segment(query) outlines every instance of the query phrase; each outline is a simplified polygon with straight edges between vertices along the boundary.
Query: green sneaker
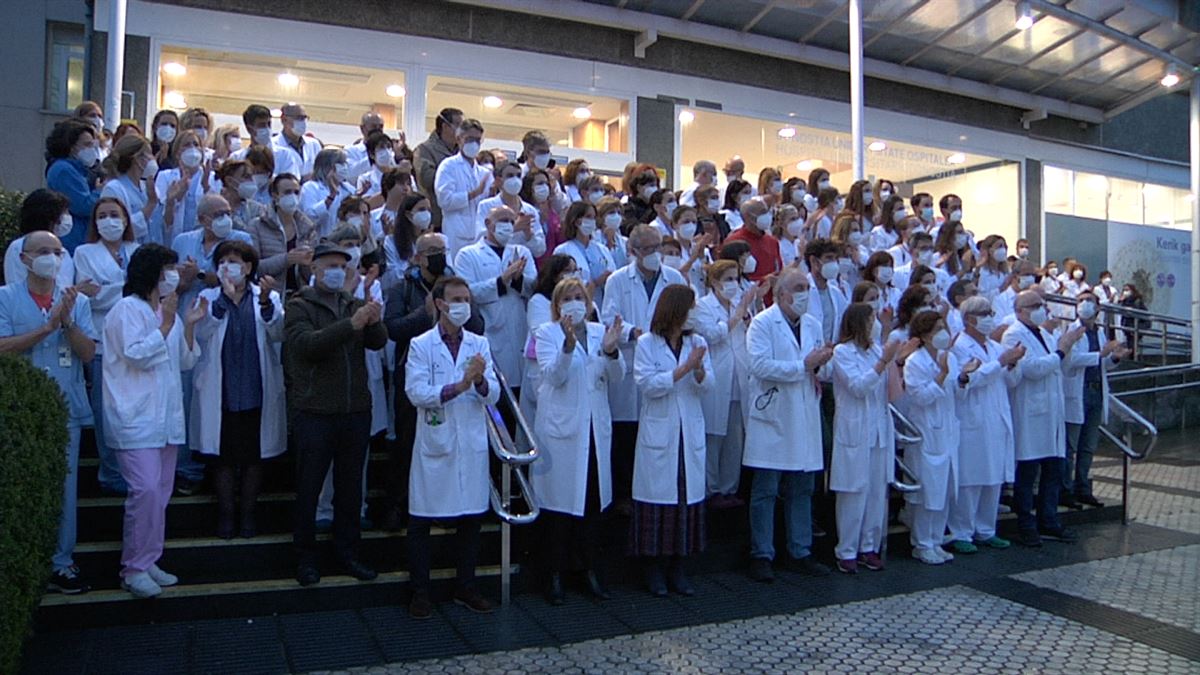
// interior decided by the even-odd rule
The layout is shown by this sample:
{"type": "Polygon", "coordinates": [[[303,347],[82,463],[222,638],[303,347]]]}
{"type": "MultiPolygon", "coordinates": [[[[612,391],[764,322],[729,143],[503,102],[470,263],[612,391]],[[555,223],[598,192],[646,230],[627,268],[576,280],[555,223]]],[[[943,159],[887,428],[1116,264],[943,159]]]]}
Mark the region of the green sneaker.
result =
{"type": "Polygon", "coordinates": [[[1008,549],[1011,545],[1011,541],[995,536],[993,536],[987,540],[979,539],[975,540],[975,543],[980,546],[986,546],[995,549],[1008,549]]]}
{"type": "Polygon", "coordinates": [[[971,541],[956,540],[949,543],[948,547],[953,553],[960,554],[970,554],[977,553],[978,549],[971,541]]]}

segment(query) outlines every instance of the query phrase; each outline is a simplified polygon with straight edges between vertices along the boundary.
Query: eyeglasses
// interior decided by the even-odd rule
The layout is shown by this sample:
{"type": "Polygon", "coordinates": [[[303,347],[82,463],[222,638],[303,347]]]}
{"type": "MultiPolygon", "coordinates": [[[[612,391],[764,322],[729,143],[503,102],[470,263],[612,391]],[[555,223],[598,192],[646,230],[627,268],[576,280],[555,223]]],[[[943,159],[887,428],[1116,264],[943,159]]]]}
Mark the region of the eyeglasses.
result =
{"type": "Polygon", "coordinates": [[[655,245],[644,247],[637,247],[633,248],[634,252],[644,255],[649,255],[660,251],[661,247],[661,244],[655,244],[655,245]]]}
{"type": "Polygon", "coordinates": [[[429,256],[443,254],[447,253],[445,248],[431,248],[424,251],[418,251],[418,253],[425,256],[429,256]]]}

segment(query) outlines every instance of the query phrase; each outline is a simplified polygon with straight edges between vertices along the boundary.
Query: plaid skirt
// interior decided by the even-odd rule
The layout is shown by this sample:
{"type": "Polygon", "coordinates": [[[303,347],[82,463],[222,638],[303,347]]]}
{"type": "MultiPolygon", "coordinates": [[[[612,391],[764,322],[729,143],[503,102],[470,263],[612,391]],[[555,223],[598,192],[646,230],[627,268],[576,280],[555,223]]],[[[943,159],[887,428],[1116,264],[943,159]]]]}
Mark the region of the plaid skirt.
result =
{"type": "Polygon", "coordinates": [[[681,434],[679,446],[677,477],[678,499],[675,505],[653,504],[634,500],[627,550],[629,555],[650,557],[671,556],[684,556],[702,552],[706,544],[704,500],[692,505],[687,505],[686,472],[684,462],[684,446],[681,434]]]}

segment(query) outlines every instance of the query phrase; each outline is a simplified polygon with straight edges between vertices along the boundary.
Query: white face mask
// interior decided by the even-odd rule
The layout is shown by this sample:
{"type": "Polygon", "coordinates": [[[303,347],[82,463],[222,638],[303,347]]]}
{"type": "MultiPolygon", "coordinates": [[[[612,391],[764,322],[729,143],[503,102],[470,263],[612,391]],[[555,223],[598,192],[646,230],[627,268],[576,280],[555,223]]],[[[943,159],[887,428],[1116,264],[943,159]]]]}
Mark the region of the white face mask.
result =
{"type": "Polygon", "coordinates": [[[680,224],[678,230],[680,236],[684,239],[689,241],[694,238],[697,230],[697,223],[689,221],[680,224]]]}
{"type": "Polygon", "coordinates": [[[613,211],[606,214],[604,222],[605,228],[611,230],[616,230],[620,225],[622,221],[622,217],[620,213],[616,211],[613,211]]]}
{"type": "Polygon", "coordinates": [[[335,165],[334,169],[334,173],[337,179],[337,180],[345,182],[349,176],[349,168],[348,164],[343,162],[335,165]]]}
{"type": "Polygon", "coordinates": [[[346,218],[346,223],[351,226],[356,228],[361,229],[364,221],[362,216],[358,214],[350,215],[346,218]]]}
{"type": "Polygon", "coordinates": [[[1081,319],[1089,320],[1095,317],[1097,313],[1097,308],[1094,302],[1087,301],[1080,304],[1078,308],[1078,314],[1081,319]]]}
{"type": "Polygon", "coordinates": [[[208,132],[207,128],[200,127],[202,128],[196,128],[193,130],[196,135],[201,142],[202,143],[206,141],[208,136],[208,132]]]}
{"type": "Polygon", "coordinates": [[[43,279],[52,280],[56,278],[61,267],[62,263],[62,257],[52,254],[45,254],[33,258],[29,268],[32,274],[43,279]]]}
{"type": "Polygon", "coordinates": [[[901,208],[893,212],[893,224],[898,224],[908,216],[908,212],[906,208],[901,208]]]}
{"type": "Polygon", "coordinates": [[[173,126],[164,124],[156,128],[155,132],[155,136],[157,140],[163,143],[169,143],[174,140],[176,133],[176,128],[173,126]]]}
{"type": "Polygon", "coordinates": [[[76,155],[76,158],[86,167],[93,167],[100,159],[100,153],[98,148],[94,146],[88,146],[79,151],[76,155]]]}
{"type": "Polygon", "coordinates": [[[544,153],[533,154],[533,163],[536,168],[545,170],[548,167],[551,160],[551,154],[548,152],[544,153]]]}
{"type": "Polygon", "coordinates": [[[261,190],[265,188],[269,185],[271,179],[269,175],[265,174],[254,174],[252,178],[253,179],[253,183],[258,190],[261,190]]]}
{"type": "Polygon", "coordinates": [[[751,199],[752,195],[748,193],[742,193],[737,196],[737,203],[739,207],[745,203],[750,199],[751,199]]]}
{"type": "Polygon", "coordinates": [[[772,182],[771,187],[771,193],[777,195],[782,193],[783,187],[783,181],[777,180],[772,182]]]}
{"type": "Polygon", "coordinates": [[[451,322],[456,327],[461,327],[469,320],[472,313],[470,303],[466,302],[457,302],[455,303],[449,303],[448,308],[447,315],[451,322]]]}
{"type": "Polygon", "coordinates": [[[962,249],[966,247],[968,242],[967,234],[955,234],[955,245],[957,249],[962,249]]]}
{"type": "Polygon", "coordinates": [[[253,180],[246,180],[238,184],[237,189],[237,193],[241,199],[246,200],[252,199],[258,193],[258,187],[253,180]]]}
{"type": "Polygon", "coordinates": [[[930,341],[931,346],[938,350],[945,350],[950,346],[951,340],[950,334],[946,330],[942,329],[933,335],[930,341]]]}
{"type": "Polygon", "coordinates": [[[695,307],[689,309],[683,328],[685,332],[694,332],[698,329],[698,324],[695,307]]]}
{"type": "Polygon", "coordinates": [[[873,201],[873,192],[864,192],[862,196],[864,205],[868,206],[872,205],[873,201]]]}
{"type": "Polygon", "coordinates": [[[847,257],[843,257],[838,260],[839,265],[839,269],[844,273],[848,274],[852,272],[856,267],[852,259],[847,257]]]}
{"type": "Polygon", "coordinates": [[[576,175],[575,185],[577,186],[592,175],[590,171],[580,170],[576,175]]]}
{"type": "Polygon", "coordinates": [[[550,195],[550,186],[544,183],[533,186],[533,196],[538,203],[546,201],[550,195]]]}
{"type": "Polygon", "coordinates": [[[726,300],[734,301],[739,294],[741,289],[737,281],[735,280],[728,280],[721,283],[721,293],[726,300]]]}
{"type": "Polygon", "coordinates": [[[427,210],[413,213],[409,220],[420,230],[424,231],[430,227],[432,219],[432,212],[427,210]]]}
{"type": "Polygon", "coordinates": [[[757,260],[753,255],[749,255],[743,264],[743,273],[746,275],[750,275],[755,273],[757,269],[757,260]]]}
{"type": "Polygon", "coordinates": [[[344,287],[346,279],[346,270],[342,268],[335,268],[331,267],[324,270],[321,277],[321,283],[328,291],[339,291],[344,287]]]}
{"type": "Polygon", "coordinates": [[[790,202],[795,205],[805,205],[808,196],[805,190],[797,188],[793,190],[790,202]]]}
{"type": "Polygon", "coordinates": [[[1107,288],[1111,287],[1112,283],[1112,282],[1111,278],[1102,278],[1101,281],[1101,285],[1107,288]]]}
{"type": "Polygon", "coordinates": [[[193,169],[199,166],[203,157],[202,151],[198,148],[193,147],[183,150],[180,156],[180,161],[186,168],[193,169]]]}
{"type": "Polygon", "coordinates": [[[307,129],[307,125],[306,120],[295,120],[292,126],[292,130],[295,135],[302,136],[306,133],[307,129]]]}
{"type": "Polygon", "coordinates": [[[1077,269],[1072,272],[1072,278],[1078,281],[1082,280],[1084,278],[1084,274],[1082,270],[1077,269]]]}
{"type": "Polygon", "coordinates": [[[917,252],[916,259],[920,265],[931,266],[934,260],[934,251],[931,249],[925,249],[917,252]]]}
{"type": "Polygon", "coordinates": [[[391,168],[395,163],[395,158],[394,151],[389,149],[382,150],[376,150],[374,157],[376,166],[382,169],[391,168]]]}
{"type": "Polygon", "coordinates": [[[881,200],[886,201],[892,196],[892,191],[884,189],[880,191],[881,200]]]}
{"type": "Polygon", "coordinates": [[[862,233],[858,231],[853,231],[849,233],[848,240],[851,245],[857,246],[861,244],[863,239],[862,233]]]}
{"type": "Polygon", "coordinates": [[[811,194],[805,194],[801,199],[806,210],[810,211],[814,211],[818,208],[819,204],[817,197],[811,194]]]}
{"type": "Polygon", "coordinates": [[[586,218],[580,220],[579,229],[582,233],[590,237],[596,232],[597,226],[595,219],[586,218]]]}
{"type": "Polygon", "coordinates": [[[818,182],[818,186],[819,190],[824,190],[830,188],[831,184],[829,179],[823,179],[818,182]]]}
{"type": "Polygon", "coordinates": [[[481,146],[480,142],[471,141],[463,144],[462,149],[462,153],[465,158],[473,160],[479,153],[481,146]]]}
{"type": "Polygon", "coordinates": [[[570,318],[573,324],[578,324],[582,322],[586,315],[586,306],[584,302],[580,300],[570,300],[562,303],[560,307],[560,316],[566,316],[570,318]]]}
{"type": "Polygon", "coordinates": [[[1043,307],[1039,307],[1031,312],[1029,316],[1031,322],[1034,324],[1039,326],[1047,321],[1047,310],[1043,307]]]}
{"type": "Polygon", "coordinates": [[[159,168],[156,160],[152,158],[143,168],[142,173],[143,178],[149,179],[157,174],[159,170],[159,168]]]}
{"type": "Polygon", "coordinates": [[[513,196],[519,194],[522,186],[522,179],[519,177],[510,177],[503,180],[501,188],[504,193],[513,196]]]}
{"type": "Polygon", "coordinates": [[[605,195],[604,191],[600,190],[595,190],[588,193],[588,201],[595,206],[599,201],[603,199],[605,195]]]}
{"type": "Polygon", "coordinates": [[[787,230],[788,234],[794,237],[798,237],[802,234],[804,227],[804,222],[799,219],[791,220],[787,225],[787,230]]]}
{"type": "Polygon", "coordinates": [[[254,130],[254,142],[259,145],[266,146],[270,146],[272,139],[272,131],[270,127],[258,128],[254,130]]]}
{"type": "Polygon", "coordinates": [[[163,277],[158,283],[157,289],[160,297],[168,295],[174,292],[178,286],[179,280],[179,271],[169,269],[163,271],[163,277]]]}
{"type": "Polygon", "coordinates": [[[1001,246],[992,250],[992,257],[995,262],[1001,263],[1007,260],[1008,251],[1006,247],[1001,246]]]}
{"type": "Polygon", "coordinates": [[[714,213],[721,209],[721,202],[719,198],[712,198],[707,201],[707,209],[710,213],[714,213]]]}
{"type": "Polygon", "coordinates": [[[96,223],[98,232],[101,238],[108,242],[115,242],[119,240],[123,237],[126,227],[124,221],[118,217],[106,217],[97,219],[96,223]]]}
{"type": "Polygon", "coordinates": [[[663,258],[663,263],[667,266],[678,270],[683,264],[683,257],[676,255],[665,255],[663,258]]]}
{"type": "Polygon", "coordinates": [[[809,291],[800,291],[793,293],[791,308],[796,315],[804,315],[807,311],[809,300],[809,291]]]}
{"type": "Polygon", "coordinates": [[[641,187],[640,192],[642,199],[648,202],[652,197],[658,190],[657,186],[652,184],[648,184],[641,187]]]}
{"type": "Polygon", "coordinates": [[[876,278],[880,283],[887,284],[894,278],[894,268],[885,266],[876,268],[875,273],[876,278]]]}
{"type": "Polygon", "coordinates": [[[214,236],[220,239],[224,239],[228,237],[232,231],[233,227],[233,222],[231,216],[226,215],[214,218],[211,222],[210,228],[214,236]]]}
{"type": "Polygon", "coordinates": [[[949,214],[948,221],[951,222],[961,222],[963,213],[961,208],[953,211],[949,214]]]}
{"type": "Polygon", "coordinates": [[[70,234],[74,227],[73,216],[68,212],[64,212],[56,223],[55,226],[55,235],[61,239],[62,238],[70,234]]]}
{"type": "Polygon", "coordinates": [[[653,273],[660,270],[662,261],[660,253],[656,252],[641,258],[642,267],[646,270],[653,273]]]}
{"type": "Polygon", "coordinates": [[[229,153],[233,153],[241,149],[242,146],[240,136],[227,136],[226,139],[227,149],[229,153]]]}
{"type": "Polygon", "coordinates": [[[290,192],[279,197],[278,203],[280,211],[286,214],[294,213],[297,209],[299,204],[299,195],[290,192]]]}
{"type": "Polygon", "coordinates": [[[977,316],[975,324],[975,328],[986,336],[991,334],[995,329],[995,318],[992,316],[977,316]]]}
{"type": "Polygon", "coordinates": [[[1031,275],[1023,275],[1018,277],[1018,288],[1022,290],[1028,289],[1034,285],[1035,281],[1035,277],[1031,275]]]}
{"type": "Polygon", "coordinates": [[[823,278],[827,281],[832,281],[837,279],[840,269],[840,264],[836,261],[831,261],[822,264],[820,271],[823,278]]]}
{"type": "Polygon", "coordinates": [[[506,246],[513,236],[514,229],[514,225],[513,221],[503,220],[495,223],[493,233],[493,237],[500,246],[506,246]]]}
{"type": "Polygon", "coordinates": [[[1019,257],[1023,259],[1027,258],[1029,254],[1029,248],[1025,247],[1021,247],[1017,251],[1019,257]]]}
{"type": "Polygon", "coordinates": [[[662,204],[667,219],[669,219],[674,213],[677,207],[677,203],[673,201],[662,204]]]}
{"type": "Polygon", "coordinates": [[[768,230],[772,224],[773,218],[771,213],[767,212],[757,216],[755,221],[758,228],[764,231],[768,230]]]}
{"type": "Polygon", "coordinates": [[[244,278],[243,264],[231,261],[227,261],[221,263],[218,269],[218,276],[223,279],[227,279],[235,285],[241,282],[244,278]]]}

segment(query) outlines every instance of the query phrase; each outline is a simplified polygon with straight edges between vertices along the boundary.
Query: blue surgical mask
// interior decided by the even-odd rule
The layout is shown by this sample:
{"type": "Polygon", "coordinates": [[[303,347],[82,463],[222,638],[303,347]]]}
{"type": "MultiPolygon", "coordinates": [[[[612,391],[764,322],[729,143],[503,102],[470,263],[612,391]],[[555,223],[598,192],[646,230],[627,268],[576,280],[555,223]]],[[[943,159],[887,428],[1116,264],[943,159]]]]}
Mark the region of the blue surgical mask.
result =
{"type": "Polygon", "coordinates": [[[334,291],[342,290],[346,280],[346,273],[344,268],[326,268],[322,275],[322,283],[327,290],[334,291]]]}

